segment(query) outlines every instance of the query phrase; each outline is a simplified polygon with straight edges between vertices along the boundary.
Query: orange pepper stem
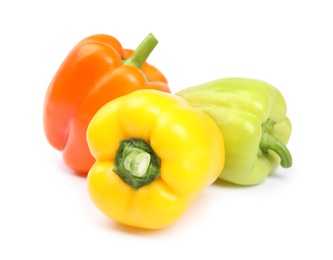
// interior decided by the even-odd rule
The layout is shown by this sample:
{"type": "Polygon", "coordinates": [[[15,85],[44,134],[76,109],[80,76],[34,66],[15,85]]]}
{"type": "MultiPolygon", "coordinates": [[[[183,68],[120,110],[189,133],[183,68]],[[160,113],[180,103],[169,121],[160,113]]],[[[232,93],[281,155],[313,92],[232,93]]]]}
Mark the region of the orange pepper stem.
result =
{"type": "Polygon", "coordinates": [[[143,186],[147,185],[157,179],[160,175],[160,160],[150,145],[146,140],[139,138],[129,138],[121,141],[115,157],[115,162],[113,170],[123,181],[136,190],[143,186]]]}
{"type": "Polygon", "coordinates": [[[132,65],[140,69],[141,69],[144,63],[158,43],[158,41],[154,36],[154,35],[150,33],[140,44],[136,49],[131,56],[131,57],[126,60],[123,61],[123,64],[130,65],[132,65]]]}

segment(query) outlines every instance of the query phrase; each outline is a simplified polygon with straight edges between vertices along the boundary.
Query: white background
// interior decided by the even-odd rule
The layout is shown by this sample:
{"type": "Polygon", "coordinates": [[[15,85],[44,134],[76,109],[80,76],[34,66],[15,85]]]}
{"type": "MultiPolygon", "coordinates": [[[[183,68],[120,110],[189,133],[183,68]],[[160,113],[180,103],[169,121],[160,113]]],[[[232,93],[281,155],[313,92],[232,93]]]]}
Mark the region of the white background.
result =
{"type": "Polygon", "coordinates": [[[205,259],[303,259],[333,259],[333,212],[332,126],[333,42],[333,12],[331,1],[316,0],[260,1],[224,1],[198,0],[184,1],[100,1],[62,1],[13,0],[0,2],[0,109],[1,167],[0,190],[0,259],[190,259],[194,257],[205,259]],[[278,168],[264,183],[253,187],[239,187],[222,183],[209,186],[187,212],[173,225],[160,231],[147,231],[120,226],[100,213],[91,202],[87,192],[85,179],[74,174],[63,165],[60,152],[53,149],[46,141],[42,125],[42,109],[45,92],[55,72],[72,47],[81,39],[92,34],[104,33],[116,36],[125,48],[135,48],[150,31],[160,41],[148,60],[165,74],[173,91],[219,78],[232,76],[258,78],[274,85],[283,93],[288,105],[288,114],[293,124],[293,132],[288,146],[293,155],[294,165],[289,169],[278,168]]]}

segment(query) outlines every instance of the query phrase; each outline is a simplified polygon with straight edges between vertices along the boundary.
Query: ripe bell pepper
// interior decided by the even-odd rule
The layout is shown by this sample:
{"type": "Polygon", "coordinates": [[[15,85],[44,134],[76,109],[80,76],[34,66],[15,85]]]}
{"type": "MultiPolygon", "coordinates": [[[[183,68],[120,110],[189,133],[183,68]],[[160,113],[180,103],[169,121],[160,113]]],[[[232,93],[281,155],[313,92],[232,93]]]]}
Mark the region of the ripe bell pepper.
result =
{"type": "Polygon", "coordinates": [[[93,202],[105,215],[120,223],[136,227],[150,229],[157,229],[165,227],[171,224],[179,218],[204,188],[214,182],[220,174],[224,164],[224,147],[223,136],[214,122],[204,113],[191,107],[185,100],[172,94],[154,90],[139,90],[106,103],[95,115],[88,126],[87,135],[88,144],[96,161],[89,172],[87,177],[88,191],[93,202]]]}
{"type": "Polygon", "coordinates": [[[43,114],[45,135],[50,144],[56,149],[63,152],[63,160],[67,166],[78,173],[87,174],[94,162],[94,158],[90,153],[86,140],[86,129],[92,117],[102,105],[115,98],[139,89],[153,89],[170,92],[165,76],[157,69],[145,61],[158,42],[152,34],[148,35],[134,52],[130,50],[124,50],[118,40],[111,36],[102,34],[89,36],[81,41],[72,49],[59,68],[49,86],[45,97],[43,114]]]}
{"type": "Polygon", "coordinates": [[[287,168],[292,166],[292,158],[290,153],[286,146],[291,134],[292,127],[289,119],[286,115],[287,109],[285,100],[278,89],[267,83],[259,80],[243,78],[225,78],[181,90],[176,94],[188,101],[196,108],[206,113],[213,119],[220,129],[225,139],[226,159],[225,166],[219,178],[234,183],[241,185],[252,185],[260,183],[280,165],[287,168]]]}

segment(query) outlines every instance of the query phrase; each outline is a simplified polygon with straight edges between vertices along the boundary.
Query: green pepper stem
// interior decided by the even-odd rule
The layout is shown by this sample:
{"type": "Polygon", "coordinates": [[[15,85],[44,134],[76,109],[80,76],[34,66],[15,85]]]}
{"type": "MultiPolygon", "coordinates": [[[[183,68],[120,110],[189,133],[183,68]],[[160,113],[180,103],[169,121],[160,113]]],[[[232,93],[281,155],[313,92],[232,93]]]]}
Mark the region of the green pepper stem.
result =
{"type": "Polygon", "coordinates": [[[158,41],[154,36],[154,35],[150,33],[139,45],[136,49],[131,56],[131,57],[126,60],[123,61],[123,64],[126,64],[135,66],[140,69],[141,69],[144,63],[148,58],[151,53],[158,43],[158,41]]]}
{"type": "Polygon", "coordinates": [[[147,185],[157,179],[160,175],[160,160],[147,141],[139,138],[129,138],[121,141],[115,157],[115,164],[113,170],[123,181],[136,190],[143,186],[147,185]]]}
{"type": "Polygon", "coordinates": [[[260,142],[260,148],[261,148],[263,152],[268,152],[266,151],[271,150],[278,154],[281,160],[281,166],[285,168],[288,168],[292,166],[292,157],[290,152],[287,148],[283,143],[268,132],[264,131],[260,142]]]}

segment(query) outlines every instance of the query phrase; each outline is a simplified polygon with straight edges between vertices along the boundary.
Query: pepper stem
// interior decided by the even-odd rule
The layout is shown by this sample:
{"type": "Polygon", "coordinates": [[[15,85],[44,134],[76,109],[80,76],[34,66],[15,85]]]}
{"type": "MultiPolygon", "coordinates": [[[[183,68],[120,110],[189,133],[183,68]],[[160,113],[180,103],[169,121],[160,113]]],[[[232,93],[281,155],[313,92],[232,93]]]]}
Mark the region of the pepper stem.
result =
{"type": "Polygon", "coordinates": [[[129,138],[121,141],[115,157],[115,164],[113,170],[123,181],[136,190],[143,186],[147,185],[157,179],[160,175],[160,161],[158,157],[151,147],[149,143],[143,139],[139,138],[129,138]]]}
{"type": "Polygon", "coordinates": [[[281,141],[277,139],[270,133],[266,131],[264,131],[260,142],[260,147],[263,152],[267,152],[269,150],[276,152],[279,156],[281,160],[281,166],[285,168],[288,168],[292,166],[292,158],[291,154],[287,148],[281,141]]]}
{"type": "Polygon", "coordinates": [[[134,176],[141,177],[147,172],[151,157],[150,154],[140,149],[137,149],[133,148],[132,152],[131,152],[125,157],[124,162],[124,167],[127,171],[131,172],[134,176]]]}
{"type": "Polygon", "coordinates": [[[154,36],[153,34],[149,33],[136,49],[131,56],[131,57],[126,60],[123,61],[123,64],[126,64],[135,66],[140,69],[141,69],[144,63],[158,43],[158,41],[154,36]]]}

